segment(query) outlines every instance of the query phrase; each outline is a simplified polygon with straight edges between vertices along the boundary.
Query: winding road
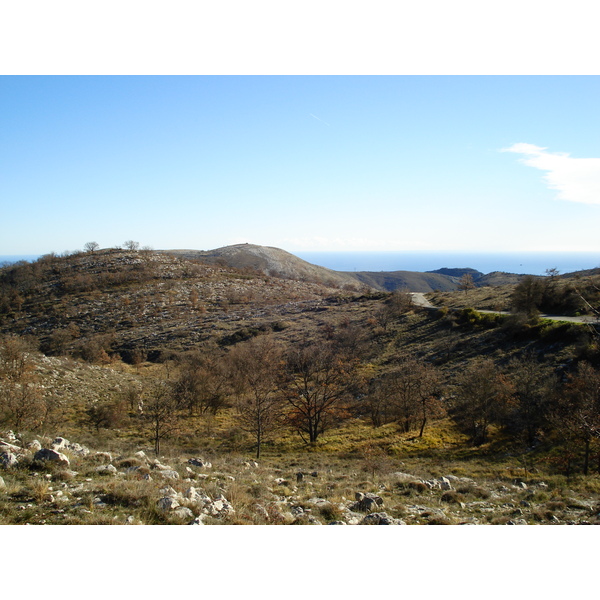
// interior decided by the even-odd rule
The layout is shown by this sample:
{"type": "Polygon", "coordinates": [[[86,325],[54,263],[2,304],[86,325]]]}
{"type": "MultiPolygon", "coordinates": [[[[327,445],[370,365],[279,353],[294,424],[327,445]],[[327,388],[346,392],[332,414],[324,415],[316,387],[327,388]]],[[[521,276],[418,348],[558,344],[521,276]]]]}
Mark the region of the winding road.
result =
{"type": "MultiPolygon", "coordinates": [[[[561,321],[587,324],[598,323],[599,319],[593,316],[583,316],[577,317],[541,314],[540,318],[556,321],[561,321]]],[[[421,307],[438,310],[442,307],[435,306],[429,302],[423,293],[417,292],[412,292],[411,295],[414,304],[421,307]]],[[[474,309],[481,313],[510,315],[512,313],[505,311],[495,311],[474,309]]]]}

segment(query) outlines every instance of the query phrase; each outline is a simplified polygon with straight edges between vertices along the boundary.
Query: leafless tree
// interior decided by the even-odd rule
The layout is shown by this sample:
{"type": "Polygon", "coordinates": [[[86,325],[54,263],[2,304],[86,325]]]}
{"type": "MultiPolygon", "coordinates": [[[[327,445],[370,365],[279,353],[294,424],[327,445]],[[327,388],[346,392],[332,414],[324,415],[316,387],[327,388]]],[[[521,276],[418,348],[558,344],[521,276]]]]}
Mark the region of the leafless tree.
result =
{"type": "Polygon", "coordinates": [[[485,443],[488,439],[489,426],[500,421],[505,413],[507,404],[513,396],[514,388],[503,373],[498,369],[493,360],[486,358],[481,358],[465,369],[457,379],[455,415],[459,421],[465,425],[470,434],[473,444],[478,445],[485,443]]]}
{"type": "Polygon", "coordinates": [[[270,336],[261,336],[235,346],[228,356],[234,392],[236,398],[237,420],[241,428],[254,436],[256,447],[256,458],[259,459],[263,442],[283,425],[284,405],[283,398],[279,388],[280,373],[283,353],[281,348],[270,336]]]}
{"type": "Polygon", "coordinates": [[[591,449],[593,443],[597,443],[600,439],[600,371],[585,361],[579,364],[577,372],[570,377],[563,392],[559,397],[553,418],[553,422],[558,432],[566,439],[573,438],[583,446],[584,459],[583,468],[584,475],[588,474],[591,449]]]}
{"type": "Polygon", "coordinates": [[[173,386],[174,393],[182,407],[189,411],[190,416],[208,413],[216,414],[225,404],[230,391],[229,375],[226,366],[219,355],[214,350],[201,353],[197,352],[189,355],[183,359],[178,375],[175,379],[173,386]]]}
{"type": "Polygon", "coordinates": [[[43,391],[39,383],[34,360],[32,359],[31,350],[25,341],[15,336],[6,336],[0,340],[0,423],[18,430],[38,428],[44,421],[48,408],[45,403],[43,391]]]}
{"type": "Polygon", "coordinates": [[[144,392],[144,397],[140,417],[149,425],[152,439],[154,444],[154,451],[158,455],[160,451],[160,442],[178,432],[181,423],[180,404],[177,397],[173,392],[172,387],[168,382],[160,382],[146,388],[144,392]]]}
{"type": "Polygon", "coordinates": [[[352,385],[356,382],[356,362],[335,351],[330,343],[304,343],[291,348],[286,356],[282,380],[282,390],[286,401],[290,408],[289,421],[305,442],[313,444],[328,429],[349,415],[352,385]]]}
{"type": "Polygon", "coordinates": [[[126,250],[133,251],[137,251],[139,248],[139,242],[133,241],[134,240],[129,240],[123,243],[126,250]]]}
{"type": "Polygon", "coordinates": [[[459,281],[458,285],[458,289],[464,291],[467,296],[468,291],[477,287],[473,279],[473,276],[469,273],[465,273],[459,281]]]}
{"type": "Polygon", "coordinates": [[[84,250],[89,253],[93,253],[100,248],[99,244],[97,242],[93,241],[91,242],[87,242],[84,246],[84,250]]]}
{"type": "Polygon", "coordinates": [[[415,427],[419,426],[419,437],[422,437],[427,422],[431,419],[441,416],[443,412],[441,401],[441,379],[438,371],[434,366],[413,357],[403,357],[396,368],[384,378],[381,392],[385,397],[388,405],[387,409],[399,423],[406,433],[415,427]]]}

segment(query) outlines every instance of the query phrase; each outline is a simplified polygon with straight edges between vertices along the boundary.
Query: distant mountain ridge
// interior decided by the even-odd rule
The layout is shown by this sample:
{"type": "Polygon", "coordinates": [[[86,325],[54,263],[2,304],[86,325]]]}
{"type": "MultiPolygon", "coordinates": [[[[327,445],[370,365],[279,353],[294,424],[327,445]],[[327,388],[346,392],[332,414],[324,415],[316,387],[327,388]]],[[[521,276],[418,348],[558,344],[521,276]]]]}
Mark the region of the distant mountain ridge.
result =
{"type": "Polygon", "coordinates": [[[246,243],[228,246],[206,251],[196,250],[168,250],[164,252],[183,258],[198,260],[212,264],[220,264],[239,269],[249,268],[261,272],[267,276],[304,281],[338,287],[347,287],[358,290],[360,284],[356,279],[346,274],[309,263],[290,253],[279,248],[246,243]]]}
{"type": "Polygon", "coordinates": [[[476,285],[499,285],[518,282],[523,275],[499,273],[486,275],[474,269],[468,268],[451,268],[445,267],[431,272],[393,271],[370,272],[372,271],[352,272],[336,271],[310,263],[280,248],[247,243],[227,246],[207,251],[186,249],[163,250],[162,252],[189,259],[241,269],[249,268],[269,276],[287,279],[292,279],[348,289],[359,289],[366,286],[379,291],[390,291],[401,289],[413,292],[450,291],[458,289],[460,278],[467,273],[472,275],[476,285]]]}

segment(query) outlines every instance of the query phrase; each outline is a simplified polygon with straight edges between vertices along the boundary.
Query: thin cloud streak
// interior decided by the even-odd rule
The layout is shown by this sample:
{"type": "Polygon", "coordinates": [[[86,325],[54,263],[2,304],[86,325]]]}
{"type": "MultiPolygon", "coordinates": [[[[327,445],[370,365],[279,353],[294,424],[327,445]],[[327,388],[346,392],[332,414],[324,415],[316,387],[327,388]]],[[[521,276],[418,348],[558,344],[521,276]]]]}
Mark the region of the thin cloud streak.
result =
{"type": "Polygon", "coordinates": [[[330,127],[330,124],[328,123],[316,116],[311,113],[308,115],[319,121],[323,123],[329,127],[330,127]]]}
{"type": "Polygon", "coordinates": [[[587,204],[600,204],[600,158],[572,158],[568,153],[548,152],[546,148],[526,143],[518,143],[500,151],[517,153],[526,156],[519,161],[524,164],[546,172],[543,178],[549,188],[557,191],[559,199],[572,202],[587,204]]]}

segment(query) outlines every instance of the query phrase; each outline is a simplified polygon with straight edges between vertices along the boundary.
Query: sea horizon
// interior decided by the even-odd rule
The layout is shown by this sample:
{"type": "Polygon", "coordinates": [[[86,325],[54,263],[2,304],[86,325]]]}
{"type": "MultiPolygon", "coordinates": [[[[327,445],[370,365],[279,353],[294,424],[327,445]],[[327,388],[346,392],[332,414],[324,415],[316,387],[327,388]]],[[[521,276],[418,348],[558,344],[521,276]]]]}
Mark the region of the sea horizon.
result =
{"type": "Polygon", "coordinates": [[[520,274],[545,275],[548,269],[557,269],[561,274],[600,267],[600,252],[475,252],[444,252],[386,251],[382,252],[370,251],[361,252],[349,251],[332,251],[328,252],[306,251],[291,252],[308,262],[334,270],[347,272],[362,271],[376,272],[381,271],[405,271],[424,272],[447,268],[471,268],[486,274],[497,271],[520,274]]]}
{"type": "MultiPolygon", "coordinates": [[[[519,274],[544,275],[548,269],[556,269],[562,274],[600,267],[600,252],[479,252],[458,252],[372,251],[290,251],[290,253],[312,264],[343,272],[357,272],[364,271],[375,272],[402,271],[425,272],[446,268],[471,268],[486,274],[498,271],[519,274]]],[[[21,261],[34,262],[43,255],[25,254],[16,255],[0,255],[0,266],[21,261]]]]}

